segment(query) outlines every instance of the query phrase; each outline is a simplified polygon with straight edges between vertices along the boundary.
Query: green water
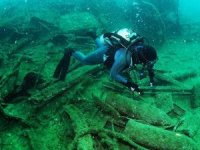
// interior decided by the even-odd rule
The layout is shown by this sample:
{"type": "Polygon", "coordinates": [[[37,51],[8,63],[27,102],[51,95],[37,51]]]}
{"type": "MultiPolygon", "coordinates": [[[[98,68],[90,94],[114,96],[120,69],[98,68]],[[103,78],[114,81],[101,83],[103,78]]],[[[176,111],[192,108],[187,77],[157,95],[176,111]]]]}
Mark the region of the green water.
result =
{"type": "Polygon", "coordinates": [[[130,150],[134,149],[187,150],[199,150],[200,140],[200,66],[199,60],[200,56],[200,0],[81,0],[0,0],[0,7],[0,134],[0,150],[70,150],[74,149],[83,150],[130,150]],[[95,38],[107,32],[112,32],[122,28],[129,28],[144,37],[146,43],[156,48],[158,55],[158,60],[155,66],[155,85],[150,88],[148,76],[140,81],[138,72],[142,68],[141,64],[135,69],[123,71],[123,76],[129,76],[143,90],[144,94],[140,95],[131,91],[111,78],[108,70],[102,65],[82,65],[75,59],[71,57],[68,73],[65,81],[59,81],[53,78],[54,71],[63,54],[64,48],[69,47],[87,54],[96,49],[95,38]]]}

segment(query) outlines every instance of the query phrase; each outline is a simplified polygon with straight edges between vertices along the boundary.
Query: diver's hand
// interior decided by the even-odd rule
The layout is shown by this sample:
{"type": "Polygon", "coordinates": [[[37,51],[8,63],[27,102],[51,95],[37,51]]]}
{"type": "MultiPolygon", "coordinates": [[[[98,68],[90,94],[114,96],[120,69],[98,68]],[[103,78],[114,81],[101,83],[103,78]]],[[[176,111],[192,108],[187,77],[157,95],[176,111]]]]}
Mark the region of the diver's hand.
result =
{"type": "Polygon", "coordinates": [[[136,92],[139,94],[142,94],[142,91],[140,90],[138,85],[134,83],[129,82],[128,81],[126,85],[131,91],[136,92]]]}
{"type": "Polygon", "coordinates": [[[154,87],[155,85],[155,84],[154,80],[150,80],[149,85],[150,87],[154,87]]]}
{"type": "Polygon", "coordinates": [[[153,87],[155,85],[154,78],[150,78],[150,84],[149,82],[150,87],[153,87]]]}
{"type": "Polygon", "coordinates": [[[152,82],[150,82],[150,87],[153,87],[154,85],[154,83],[152,82]]]}

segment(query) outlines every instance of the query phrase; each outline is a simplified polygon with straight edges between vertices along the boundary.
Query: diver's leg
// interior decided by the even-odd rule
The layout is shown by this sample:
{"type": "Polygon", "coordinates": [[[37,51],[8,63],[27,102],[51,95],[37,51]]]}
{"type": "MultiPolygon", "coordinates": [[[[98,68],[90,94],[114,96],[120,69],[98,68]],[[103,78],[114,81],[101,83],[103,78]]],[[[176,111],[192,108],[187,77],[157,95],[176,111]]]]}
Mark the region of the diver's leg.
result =
{"type": "Polygon", "coordinates": [[[104,46],[105,46],[105,44],[104,39],[102,34],[101,36],[96,39],[95,42],[97,48],[104,46]]]}
{"type": "Polygon", "coordinates": [[[102,46],[100,47],[96,50],[92,52],[87,55],[85,55],[82,53],[78,51],[74,51],[76,52],[72,53],[72,56],[75,56],[73,57],[82,63],[87,65],[91,65],[100,64],[104,62],[103,59],[103,55],[107,52],[108,48],[107,46],[102,46]]]}
{"type": "Polygon", "coordinates": [[[93,65],[103,63],[103,56],[106,52],[108,48],[107,46],[101,46],[96,50],[85,56],[84,54],[78,51],[75,51],[69,48],[70,49],[66,49],[63,57],[58,64],[54,72],[53,78],[57,78],[61,80],[64,80],[67,74],[69,65],[70,63],[70,57],[72,56],[79,61],[84,64],[89,65],[93,65]]]}

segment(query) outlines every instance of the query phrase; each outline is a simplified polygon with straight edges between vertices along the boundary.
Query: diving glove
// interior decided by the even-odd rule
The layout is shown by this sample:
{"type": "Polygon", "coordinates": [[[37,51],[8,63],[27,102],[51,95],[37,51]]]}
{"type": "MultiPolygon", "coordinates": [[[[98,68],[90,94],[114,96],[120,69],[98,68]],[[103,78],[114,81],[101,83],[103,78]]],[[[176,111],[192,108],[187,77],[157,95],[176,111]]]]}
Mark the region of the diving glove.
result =
{"type": "Polygon", "coordinates": [[[129,81],[125,84],[124,85],[128,87],[131,91],[136,92],[139,94],[143,93],[142,92],[139,88],[140,87],[136,84],[129,81]]]}
{"type": "Polygon", "coordinates": [[[154,78],[152,77],[150,77],[150,87],[153,87],[154,85],[154,78]]]}

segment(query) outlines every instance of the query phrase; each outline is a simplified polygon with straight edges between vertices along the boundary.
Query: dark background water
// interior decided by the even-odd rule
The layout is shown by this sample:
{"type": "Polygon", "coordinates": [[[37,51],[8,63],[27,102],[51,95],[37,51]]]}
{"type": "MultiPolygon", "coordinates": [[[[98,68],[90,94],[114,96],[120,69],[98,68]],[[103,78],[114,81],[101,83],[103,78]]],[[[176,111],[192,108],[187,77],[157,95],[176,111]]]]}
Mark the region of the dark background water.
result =
{"type": "MultiPolygon", "coordinates": [[[[32,16],[40,16],[40,18],[45,19],[52,22],[55,20],[55,15],[60,16],[69,13],[69,12],[84,11],[90,12],[97,16],[104,15],[108,23],[105,26],[108,30],[118,28],[124,27],[124,26],[133,28],[137,21],[142,21],[136,16],[143,13],[141,12],[146,10],[143,6],[140,6],[141,11],[139,12],[137,8],[138,7],[137,3],[142,1],[140,0],[104,0],[100,1],[96,0],[45,0],[42,1],[38,0],[1,0],[0,5],[0,13],[1,19],[0,24],[3,24],[5,21],[10,19],[12,21],[13,16],[21,16],[21,20],[17,20],[22,22],[27,19],[27,20],[32,16]]],[[[183,0],[147,0],[144,2],[151,2],[155,5],[164,21],[167,28],[170,28],[170,32],[166,33],[179,32],[173,30],[179,30],[176,28],[180,28],[180,26],[174,26],[177,22],[177,16],[181,24],[190,23],[195,23],[200,22],[200,2],[197,0],[189,0],[191,1],[183,0]]],[[[145,22],[149,25],[151,23],[145,22]]],[[[149,12],[150,15],[153,12],[149,12]]]]}
{"type": "MultiPolygon", "coordinates": [[[[71,13],[82,12],[86,12],[92,14],[96,19],[100,25],[100,31],[98,31],[97,35],[102,34],[103,31],[111,31],[126,27],[128,28],[132,28],[133,30],[146,37],[155,45],[162,45],[166,39],[179,36],[186,37],[190,36],[191,33],[199,36],[197,32],[200,31],[198,27],[200,22],[200,8],[199,10],[200,2],[197,0],[193,0],[189,1],[185,0],[148,0],[144,1],[140,0],[103,0],[101,1],[95,0],[42,0],[44,1],[37,0],[1,0],[0,5],[0,26],[5,26],[15,28],[19,31],[24,30],[30,23],[31,17],[37,17],[41,19],[49,22],[55,25],[55,26],[59,26],[62,17],[71,13]]],[[[80,20],[71,20],[71,22],[77,22],[80,20]]],[[[83,18],[86,16],[80,16],[83,18]]]]}
{"type": "Polygon", "coordinates": [[[180,7],[179,9],[181,16],[181,21],[184,22],[191,23],[200,22],[200,1],[198,0],[189,0],[191,1],[185,0],[180,0],[179,5],[180,3],[180,7]]]}
{"type": "MultiPolygon", "coordinates": [[[[51,3],[55,6],[63,5],[63,7],[67,5],[74,5],[74,4],[81,7],[85,7],[86,5],[90,5],[91,7],[91,4],[96,3],[99,7],[100,8],[104,4],[108,3],[112,4],[117,3],[118,6],[125,8],[131,7],[131,3],[133,3],[137,1],[135,0],[107,0],[99,1],[93,0],[95,1],[83,0],[44,0],[42,1],[38,0],[1,0],[0,3],[0,9],[1,13],[7,9],[14,6],[19,7],[24,5],[24,7],[28,6],[25,4],[34,4],[30,6],[33,7],[37,7],[40,9],[40,6],[43,5],[43,6],[47,5],[51,3]]],[[[200,15],[199,17],[200,11],[200,1],[198,0],[189,0],[191,1],[185,0],[174,0],[177,1],[179,4],[179,9],[181,16],[182,17],[186,20],[200,20],[200,15]]],[[[114,5],[109,6],[107,5],[103,7],[113,7],[114,5]]],[[[158,1],[159,3],[159,0],[151,0],[154,1],[158,1]]],[[[102,8],[101,8],[102,10],[104,9],[102,8]]],[[[123,10],[126,11],[126,9],[123,10]]],[[[162,6],[165,7],[167,6],[162,6]]]]}

